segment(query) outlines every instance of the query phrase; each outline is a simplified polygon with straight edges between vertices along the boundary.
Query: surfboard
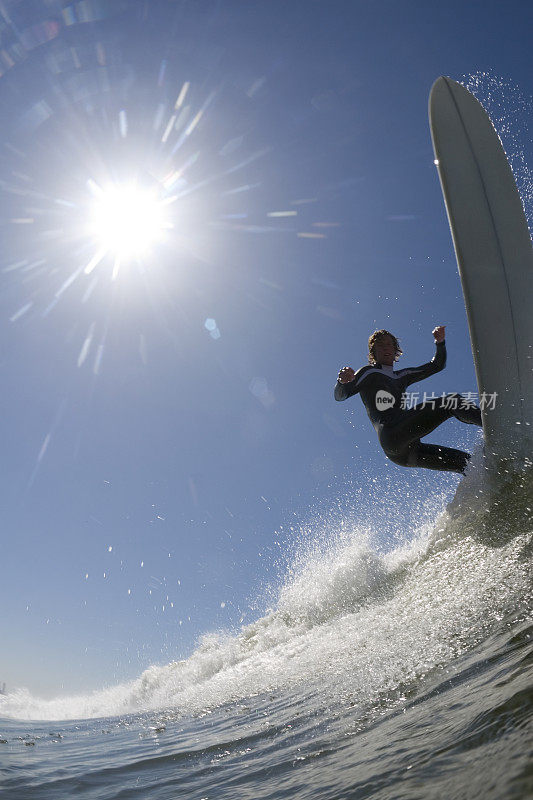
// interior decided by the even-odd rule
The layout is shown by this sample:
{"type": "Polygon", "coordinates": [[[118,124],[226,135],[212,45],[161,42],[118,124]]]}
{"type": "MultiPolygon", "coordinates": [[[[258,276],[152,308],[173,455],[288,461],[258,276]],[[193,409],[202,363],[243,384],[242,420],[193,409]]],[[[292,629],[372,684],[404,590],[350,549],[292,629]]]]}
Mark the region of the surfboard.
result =
{"type": "Polygon", "coordinates": [[[429,116],[432,141],[456,256],[463,291],[481,405],[486,457],[496,465],[503,459],[533,459],[533,248],[521,199],[501,141],[482,105],[463,86],[447,77],[440,77],[433,85],[429,100],[429,116]]]}

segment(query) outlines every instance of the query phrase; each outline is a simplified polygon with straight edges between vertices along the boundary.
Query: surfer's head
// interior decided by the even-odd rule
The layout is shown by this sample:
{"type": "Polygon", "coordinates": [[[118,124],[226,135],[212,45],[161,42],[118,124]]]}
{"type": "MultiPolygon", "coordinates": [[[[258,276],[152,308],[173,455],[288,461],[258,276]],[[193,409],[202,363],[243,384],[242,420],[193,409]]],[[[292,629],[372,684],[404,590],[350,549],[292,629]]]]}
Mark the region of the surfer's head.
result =
{"type": "Polygon", "coordinates": [[[384,329],[376,330],[369,338],[368,343],[368,360],[371,365],[383,364],[390,366],[397,361],[402,353],[398,339],[391,333],[384,329]]]}

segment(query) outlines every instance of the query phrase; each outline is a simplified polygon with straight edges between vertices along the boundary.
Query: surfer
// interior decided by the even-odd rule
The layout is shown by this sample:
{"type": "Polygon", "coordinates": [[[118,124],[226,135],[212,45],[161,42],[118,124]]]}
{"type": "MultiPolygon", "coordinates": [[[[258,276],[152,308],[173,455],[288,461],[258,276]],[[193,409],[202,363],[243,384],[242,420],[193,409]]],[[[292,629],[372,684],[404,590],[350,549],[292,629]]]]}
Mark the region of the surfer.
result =
{"type": "Polygon", "coordinates": [[[398,465],[464,473],[470,455],[463,451],[433,444],[423,443],[419,440],[452,416],[463,422],[481,426],[481,412],[479,408],[458,394],[450,394],[428,400],[412,408],[406,407],[404,393],[409,385],[429,377],[444,369],[446,361],[445,326],[438,326],[432,331],[436,346],[436,353],[431,361],[418,367],[394,370],[393,365],[402,353],[398,340],[393,334],[384,329],[376,331],[370,336],[368,343],[368,365],[362,367],[356,372],[350,367],[345,367],[340,370],[335,388],[335,400],[341,401],[359,393],[378,436],[380,444],[388,458],[398,465]]]}

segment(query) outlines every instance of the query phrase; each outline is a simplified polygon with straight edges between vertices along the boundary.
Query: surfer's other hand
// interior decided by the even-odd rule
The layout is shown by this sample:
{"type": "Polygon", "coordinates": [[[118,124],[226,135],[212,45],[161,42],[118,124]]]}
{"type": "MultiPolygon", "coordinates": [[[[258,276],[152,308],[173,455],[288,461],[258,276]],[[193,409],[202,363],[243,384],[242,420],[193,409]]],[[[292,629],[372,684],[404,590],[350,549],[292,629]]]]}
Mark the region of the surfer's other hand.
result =
{"type": "Polygon", "coordinates": [[[344,367],[339,371],[338,380],[341,383],[346,383],[350,382],[354,379],[355,375],[354,370],[350,367],[344,367]]]}
{"type": "Polygon", "coordinates": [[[433,329],[432,333],[434,337],[436,343],[444,342],[445,338],[445,327],[447,326],[438,326],[433,329]]]}

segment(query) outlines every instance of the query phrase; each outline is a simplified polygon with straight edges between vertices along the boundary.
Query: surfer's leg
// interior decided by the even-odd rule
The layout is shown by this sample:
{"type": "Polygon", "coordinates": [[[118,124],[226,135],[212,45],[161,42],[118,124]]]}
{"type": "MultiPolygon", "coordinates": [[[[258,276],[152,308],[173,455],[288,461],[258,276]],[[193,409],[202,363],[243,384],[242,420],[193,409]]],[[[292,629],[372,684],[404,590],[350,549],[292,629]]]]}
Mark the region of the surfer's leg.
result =
{"type": "Polygon", "coordinates": [[[474,405],[471,405],[466,407],[459,407],[453,411],[453,416],[460,421],[469,424],[474,424],[482,427],[481,412],[480,408],[474,405]]]}
{"type": "Polygon", "coordinates": [[[459,394],[448,394],[433,404],[423,403],[406,412],[404,417],[391,426],[383,426],[379,434],[380,442],[385,451],[395,453],[404,451],[406,447],[434,431],[441,424],[452,416],[463,422],[471,424],[481,425],[481,410],[473,404],[466,406],[459,394]]]}
{"type": "Polygon", "coordinates": [[[436,470],[463,473],[470,459],[470,454],[454,448],[419,442],[418,445],[413,445],[410,449],[409,459],[411,463],[409,465],[436,470]]]}
{"type": "Polygon", "coordinates": [[[472,404],[464,408],[460,394],[448,395],[435,405],[422,404],[407,412],[401,420],[392,426],[383,426],[378,432],[380,443],[388,458],[400,465],[463,473],[470,457],[468,453],[452,448],[431,444],[421,443],[420,439],[433,431],[446,420],[453,416],[466,423],[481,425],[481,410],[472,404]]]}
{"type": "Polygon", "coordinates": [[[452,410],[441,405],[430,405],[422,404],[406,412],[404,417],[393,425],[382,427],[378,434],[380,443],[387,455],[405,452],[410,445],[433,431],[437,427],[453,415],[452,410]]]}
{"type": "Polygon", "coordinates": [[[426,468],[441,471],[450,471],[463,474],[470,458],[469,454],[463,451],[452,448],[418,442],[414,442],[402,453],[394,455],[387,453],[388,458],[400,466],[426,468]]]}

